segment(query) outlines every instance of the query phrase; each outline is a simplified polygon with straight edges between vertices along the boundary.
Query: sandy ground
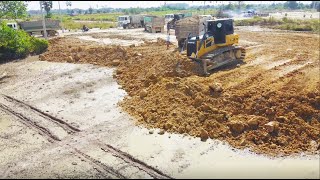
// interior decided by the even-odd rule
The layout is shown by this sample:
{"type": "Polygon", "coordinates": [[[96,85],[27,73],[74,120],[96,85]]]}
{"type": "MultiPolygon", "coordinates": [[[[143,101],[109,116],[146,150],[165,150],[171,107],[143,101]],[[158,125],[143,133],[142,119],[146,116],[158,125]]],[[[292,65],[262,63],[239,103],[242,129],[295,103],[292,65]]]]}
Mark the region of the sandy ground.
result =
{"type": "MultiPolygon", "coordinates": [[[[0,87],[1,91],[0,100],[0,170],[1,178],[194,178],[319,178],[319,156],[309,156],[302,154],[300,156],[272,158],[252,153],[246,149],[238,150],[231,147],[226,143],[216,140],[209,140],[202,142],[197,138],[172,133],[158,134],[158,128],[152,135],[147,128],[135,126],[131,117],[116,105],[127,95],[125,91],[118,85],[112,75],[115,69],[86,64],[75,64],[38,61],[38,57],[30,57],[24,60],[0,65],[0,74],[7,71],[8,75],[0,80],[0,87]]],[[[165,39],[165,34],[159,34],[155,36],[135,30],[124,30],[110,29],[99,35],[104,36],[111,36],[120,31],[138,41],[142,39],[154,40],[158,37],[165,39]]],[[[107,44],[106,38],[94,38],[95,34],[88,33],[88,37],[75,35],[78,39],[91,40],[107,44]]],[[[118,41],[111,38],[115,44],[129,45],[130,39],[126,42],[118,41]]],[[[264,63],[255,60],[253,63],[264,63]]],[[[247,36],[245,40],[250,40],[247,36]]]]}
{"type": "Polygon", "coordinates": [[[287,13],[287,18],[298,19],[319,19],[320,15],[320,12],[313,12],[307,11],[309,12],[301,12],[303,11],[299,12],[284,12],[270,13],[270,16],[273,17],[278,18],[282,18],[286,17],[285,14],[287,13]]]}

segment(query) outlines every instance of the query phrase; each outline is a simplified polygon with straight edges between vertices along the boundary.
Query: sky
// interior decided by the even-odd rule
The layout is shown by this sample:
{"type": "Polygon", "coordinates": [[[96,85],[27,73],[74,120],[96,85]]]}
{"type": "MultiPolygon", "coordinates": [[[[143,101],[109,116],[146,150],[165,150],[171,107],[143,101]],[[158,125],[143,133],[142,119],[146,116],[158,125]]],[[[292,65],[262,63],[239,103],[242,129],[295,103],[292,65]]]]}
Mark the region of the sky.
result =
{"type": "MultiPolygon", "coordinates": [[[[186,3],[190,5],[190,6],[195,5],[203,5],[204,1],[72,1],[72,5],[71,8],[74,8],[87,9],[91,7],[94,8],[101,8],[105,7],[118,8],[143,7],[141,8],[153,7],[157,7],[162,5],[166,2],[167,4],[172,3],[186,3]]],[[[28,3],[28,5],[27,9],[30,10],[40,10],[40,6],[39,1],[32,1],[28,3]]],[[[277,3],[284,2],[286,1],[244,1],[245,4],[254,4],[267,3],[271,3],[275,2],[277,3]]],[[[206,1],[206,5],[214,5],[218,4],[216,2],[219,4],[222,2],[226,4],[230,2],[227,1],[210,1],[206,1]]],[[[60,5],[61,9],[67,9],[66,2],[67,1],[60,1],[60,5]]],[[[59,9],[59,1],[53,1],[53,9],[59,9]]],[[[303,3],[311,3],[311,1],[300,1],[303,3]]],[[[237,2],[235,1],[230,1],[233,2],[237,2]]]]}

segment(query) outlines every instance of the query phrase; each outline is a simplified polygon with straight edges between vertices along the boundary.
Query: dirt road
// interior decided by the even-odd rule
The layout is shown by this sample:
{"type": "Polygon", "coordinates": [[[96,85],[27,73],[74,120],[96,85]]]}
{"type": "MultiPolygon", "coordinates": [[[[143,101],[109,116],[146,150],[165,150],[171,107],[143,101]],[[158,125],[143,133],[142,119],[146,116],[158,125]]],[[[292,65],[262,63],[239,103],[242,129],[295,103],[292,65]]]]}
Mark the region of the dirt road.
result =
{"type": "MultiPolygon", "coordinates": [[[[100,50],[96,48],[99,44],[92,42],[88,48],[80,49],[86,56],[79,53],[76,45],[69,48],[67,43],[62,39],[57,41],[55,47],[45,54],[44,60],[50,61],[77,62],[81,64],[61,63],[38,61],[38,57],[32,57],[22,61],[0,65],[0,73],[7,72],[7,76],[0,81],[1,94],[0,99],[0,147],[0,173],[2,178],[131,178],[210,178],[277,178],[319,178],[319,156],[313,153],[307,155],[305,151],[298,155],[272,158],[268,156],[255,154],[249,150],[255,147],[251,145],[241,149],[236,149],[232,139],[215,138],[202,142],[199,138],[179,133],[169,128],[164,135],[160,135],[159,125],[142,121],[142,126],[135,126],[136,120],[120,108],[116,103],[121,102],[122,106],[134,108],[126,110],[135,116],[133,110],[140,111],[145,105],[159,109],[162,102],[157,105],[150,98],[140,99],[139,92],[145,84],[154,92],[154,96],[164,96],[161,92],[161,83],[155,84],[148,78],[154,73],[159,77],[169,80],[178,74],[182,83],[194,80],[199,77],[183,71],[191,66],[187,61],[180,64],[182,71],[171,73],[170,69],[180,55],[176,55],[172,58],[160,51],[166,47],[157,46],[158,51],[146,48],[155,44],[138,47],[127,47],[131,50],[116,46],[100,50]],[[128,57],[126,64],[132,65],[131,71],[126,71],[120,63],[128,57]],[[152,66],[147,56],[148,52],[154,52],[153,58],[158,63],[152,66]],[[115,76],[113,66],[117,66],[123,72],[115,76]],[[168,59],[165,67],[160,63],[160,59],[168,59]],[[110,56],[97,58],[103,51],[110,56]],[[145,68],[138,68],[137,62],[142,62],[145,68]],[[124,99],[128,93],[133,97],[124,99]],[[76,54],[80,55],[80,59],[74,58],[76,54]],[[114,65],[114,58],[120,61],[114,65]],[[56,56],[46,56],[55,52],[56,56]],[[159,71],[146,72],[151,69],[159,71]],[[139,78],[129,79],[130,76],[139,78]],[[89,62],[96,65],[85,64],[89,62]],[[67,45],[62,47],[60,43],[67,45]],[[112,77],[117,77],[117,81],[112,77]]],[[[282,78],[281,82],[271,84],[275,88],[283,87],[283,83],[290,84],[286,75],[297,69],[310,72],[310,75],[292,76],[298,78],[303,77],[299,83],[305,89],[314,90],[318,82],[314,74],[318,70],[311,64],[316,62],[317,50],[309,48],[313,45],[312,35],[298,35],[297,40],[305,36],[304,48],[298,45],[283,49],[270,43],[272,41],[286,43],[285,36],[272,36],[259,31],[259,33],[241,33],[243,44],[247,46],[251,56],[246,57],[247,64],[235,69],[215,73],[207,79],[203,78],[198,79],[201,86],[217,78],[229,94],[233,88],[238,96],[241,88],[251,91],[243,85],[248,85],[257,90],[271,82],[282,78]],[[301,58],[294,56],[290,58],[297,49],[305,55],[301,58]],[[270,56],[277,51],[286,51],[287,55],[270,56]],[[258,86],[249,81],[250,77],[257,77],[258,86]],[[265,46],[277,47],[265,53],[265,46]],[[306,57],[309,51],[315,53],[306,57]],[[263,72],[259,79],[258,71],[263,72]],[[242,76],[236,81],[229,81],[242,76]],[[272,64],[266,61],[271,59],[272,64]]],[[[100,35],[112,37],[113,33],[100,35]]],[[[82,47],[81,40],[77,44],[82,47]]],[[[168,52],[174,51],[173,47],[168,52]]],[[[224,127],[223,123],[219,126],[224,127]]]]}

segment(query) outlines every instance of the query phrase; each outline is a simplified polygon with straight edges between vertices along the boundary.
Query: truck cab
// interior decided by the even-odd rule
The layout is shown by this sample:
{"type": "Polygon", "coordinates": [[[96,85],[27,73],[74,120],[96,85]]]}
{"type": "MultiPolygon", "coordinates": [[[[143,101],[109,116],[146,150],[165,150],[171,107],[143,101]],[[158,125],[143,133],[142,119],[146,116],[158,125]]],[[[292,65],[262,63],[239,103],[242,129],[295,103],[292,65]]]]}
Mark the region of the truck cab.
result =
{"type": "Polygon", "coordinates": [[[174,14],[166,14],[165,17],[165,21],[166,23],[170,21],[174,18],[174,14]]]}
{"type": "Polygon", "coordinates": [[[130,25],[130,16],[119,16],[118,19],[118,27],[123,27],[125,29],[126,28],[129,23],[130,25]]]}
{"type": "Polygon", "coordinates": [[[7,26],[13,29],[17,30],[18,28],[18,24],[16,23],[7,23],[7,26]]]}
{"type": "Polygon", "coordinates": [[[244,13],[244,17],[253,17],[255,14],[256,16],[256,14],[255,10],[249,10],[245,12],[244,13]]]}

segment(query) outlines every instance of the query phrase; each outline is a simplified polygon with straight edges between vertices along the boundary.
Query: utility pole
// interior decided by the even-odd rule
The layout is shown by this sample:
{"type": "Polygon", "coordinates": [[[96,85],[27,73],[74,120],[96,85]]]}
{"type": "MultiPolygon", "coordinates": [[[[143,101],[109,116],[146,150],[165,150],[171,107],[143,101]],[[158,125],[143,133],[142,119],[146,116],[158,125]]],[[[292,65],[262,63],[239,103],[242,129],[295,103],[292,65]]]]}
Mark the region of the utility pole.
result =
{"type": "Polygon", "coordinates": [[[47,34],[45,20],[42,9],[42,5],[41,0],[40,2],[39,0],[41,13],[42,17],[42,22],[43,28],[44,38],[47,39],[47,34]]]}
{"type": "Polygon", "coordinates": [[[205,14],[205,8],[206,10],[205,3],[206,1],[204,1],[204,16],[205,14]]]}
{"type": "Polygon", "coordinates": [[[64,29],[62,21],[61,10],[60,5],[60,1],[58,1],[59,7],[59,9],[60,21],[62,28],[62,33],[64,33],[64,29]]]}

